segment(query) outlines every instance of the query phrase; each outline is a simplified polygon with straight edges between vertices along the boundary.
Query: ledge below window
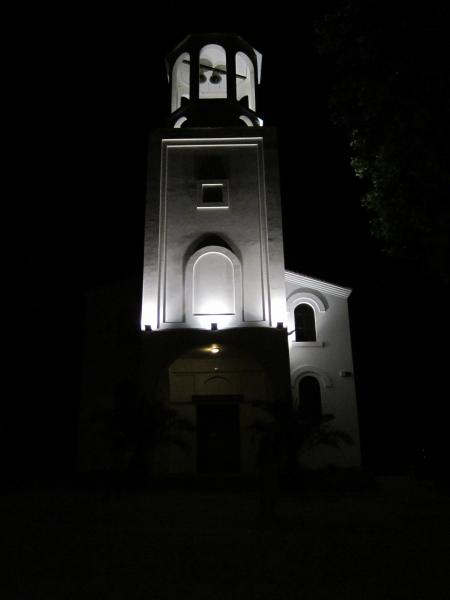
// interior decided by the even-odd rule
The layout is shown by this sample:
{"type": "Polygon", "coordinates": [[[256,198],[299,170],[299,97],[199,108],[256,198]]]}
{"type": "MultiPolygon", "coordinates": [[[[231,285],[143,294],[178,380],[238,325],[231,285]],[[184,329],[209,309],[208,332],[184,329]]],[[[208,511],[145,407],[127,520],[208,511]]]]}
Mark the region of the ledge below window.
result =
{"type": "Polygon", "coordinates": [[[292,346],[297,347],[322,347],[325,345],[324,342],[320,341],[295,341],[295,340],[291,342],[292,346]]]}

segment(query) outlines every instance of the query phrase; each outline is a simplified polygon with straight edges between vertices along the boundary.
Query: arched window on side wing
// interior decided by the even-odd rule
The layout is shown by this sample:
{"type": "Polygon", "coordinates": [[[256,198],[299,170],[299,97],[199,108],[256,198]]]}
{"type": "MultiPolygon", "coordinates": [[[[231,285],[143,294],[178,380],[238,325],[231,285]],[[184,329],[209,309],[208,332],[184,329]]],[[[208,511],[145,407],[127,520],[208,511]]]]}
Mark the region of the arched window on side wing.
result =
{"type": "Polygon", "coordinates": [[[315,423],[320,422],[322,415],[321,391],[320,384],[317,378],[310,375],[306,375],[300,379],[298,386],[298,409],[300,417],[305,420],[315,423]]]}
{"type": "Polygon", "coordinates": [[[316,341],[316,336],[315,315],[313,307],[307,304],[303,303],[296,306],[294,311],[295,327],[295,341],[299,342],[310,341],[316,341]]]}

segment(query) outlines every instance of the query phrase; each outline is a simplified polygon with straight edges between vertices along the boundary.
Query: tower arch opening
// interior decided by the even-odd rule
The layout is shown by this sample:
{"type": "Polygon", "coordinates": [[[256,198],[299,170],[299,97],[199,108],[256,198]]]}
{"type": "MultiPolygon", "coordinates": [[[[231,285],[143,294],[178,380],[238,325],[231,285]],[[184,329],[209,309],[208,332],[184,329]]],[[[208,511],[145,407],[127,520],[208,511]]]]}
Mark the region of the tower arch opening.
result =
{"type": "Polygon", "coordinates": [[[192,254],[187,261],[185,269],[185,303],[186,321],[187,325],[209,329],[214,321],[221,328],[234,326],[242,322],[242,270],[241,263],[236,255],[229,249],[221,245],[204,245],[192,254]]]}
{"type": "Polygon", "coordinates": [[[217,44],[207,44],[201,48],[199,56],[199,99],[214,99],[227,98],[227,70],[226,53],[224,48],[217,44]]]}
{"type": "Polygon", "coordinates": [[[210,250],[200,254],[193,265],[192,284],[192,310],[194,315],[235,315],[235,278],[233,261],[222,251],[210,250]]]}
{"type": "MultiPolygon", "coordinates": [[[[185,101],[189,100],[190,96],[190,54],[187,52],[183,52],[176,60],[173,66],[171,80],[172,85],[171,92],[171,111],[172,113],[179,109],[185,101]]],[[[175,126],[181,126],[181,123],[175,126]]]]}
{"type": "Polygon", "coordinates": [[[235,57],[236,69],[236,99],[252,111],[256,111],[255,90],[255,72],[253,64],[248,55],[241,51],[237,52],[235,57]]]}

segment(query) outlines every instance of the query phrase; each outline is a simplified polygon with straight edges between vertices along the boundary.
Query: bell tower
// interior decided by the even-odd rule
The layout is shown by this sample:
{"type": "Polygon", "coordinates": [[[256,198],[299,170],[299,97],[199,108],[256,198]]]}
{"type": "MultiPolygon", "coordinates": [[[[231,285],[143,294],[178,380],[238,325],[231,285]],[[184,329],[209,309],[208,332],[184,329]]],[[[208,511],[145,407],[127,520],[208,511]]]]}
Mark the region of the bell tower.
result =
{"type": "Polygon", "coordinates": [[[145,235],[142,319],[142,330],[276,327],[286,322],[286,299],[276,136],[273,129],[264,127],[257,111],[262,56],[238,36],[230,34],[199,34],[190,36],[169,54],[166,62],[170,90],[171,112],[168,121],[169,128],[155,132],[150,142],[148,190],[145,235]]]}
{"type": "Polygon", "coordinates": [[[257,116],[256,105],[261,73],[262,55],[238,36],[221,34],[208,34],[187,37],[168,57],[166,63],[171,93],[171,115],[169,122],[173,127],[222,126],[262,126],[262,120],[257,116]]]}
{"type": "MultiPolygon", "coordinates": [[[[360,467],[359,437],[347,299],[352,290],[285,269],[278,168],[278,153],[275,129],[264,126],[258,112],[262,56],[238,36],[230,34],[198,34],[187,37],[167,58],[170,111],[167,126],[152,133],[149,146],[141,320],[141,333],[113,338],[129,293],[139,303],[137,291],[118,287],[92,297],[83,389],[83,416],[109,405],[136,419],[143,418],[149,404],[174,409],[191,427],[182,436],[192,453],[184,453],[175,446],[156,449],[152,469],[160,474],[255,474],[258,470],[258,447],[251,429],[256,420],[264,420],[263,406],[288,403],[302,420],[317,426],[323,416],[335,415],[337,429],[349,433],[353,446],[310,448],[304,458],[304,465],[319,468],[330,466],[360,467]]],[[[108,448],[83,417],[80,432],[80,465],[94,470],[108,463],[108,448]]]]}

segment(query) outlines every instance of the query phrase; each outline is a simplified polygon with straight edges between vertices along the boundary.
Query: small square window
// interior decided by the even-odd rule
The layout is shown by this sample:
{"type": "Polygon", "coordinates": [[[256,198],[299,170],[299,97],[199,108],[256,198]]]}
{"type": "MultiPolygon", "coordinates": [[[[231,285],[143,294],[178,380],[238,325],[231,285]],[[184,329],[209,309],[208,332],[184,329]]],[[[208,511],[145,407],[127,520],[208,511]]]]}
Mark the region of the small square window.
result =
{"type": "Polygon", "coordinates": [[[202,185],[202,203],[207,204],[218,203],[223,204],[223,184],[212,184],[210,185],[202,185]]]}
{"type": "Polygon", "coordinates": [[[202,209],[228,208],[229,205],[228,200],[228,187],[226,181],[217,181],[213,182],[210,181],[206,182],[199,183],[199,196],[197,202],[197,208],[202,209]]]}

